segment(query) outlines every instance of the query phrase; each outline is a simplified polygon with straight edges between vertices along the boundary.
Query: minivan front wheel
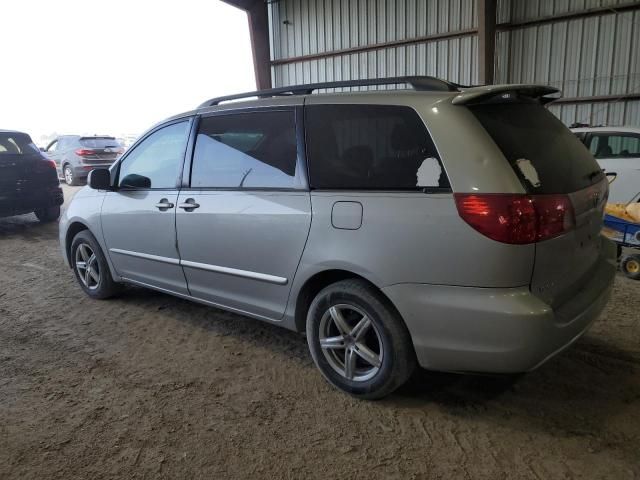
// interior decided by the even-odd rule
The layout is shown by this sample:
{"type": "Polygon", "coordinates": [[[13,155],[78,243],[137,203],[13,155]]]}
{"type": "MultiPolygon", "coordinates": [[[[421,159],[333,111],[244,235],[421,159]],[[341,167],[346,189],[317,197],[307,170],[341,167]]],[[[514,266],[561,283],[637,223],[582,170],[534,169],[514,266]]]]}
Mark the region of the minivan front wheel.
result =
{"type": "Polygon", "coordinates": [[[352,279],[338,282],[323,289],[312,302],[307,317],[307,337],[309,348],[315,363],[325,378],[336,387],[354,396],[367,399],[377,399],[386,396],[404,383],[413,373],[416,363],[414,350],[409,333],[397,312],[375,288],[362,280],[352,279]]]}
{"type": "Polygon", "coordinates": [[[83,230],[76,235],[71,244],[70,259],[73,270],[77,280],[80,286],[87,295],[96,299],[105,299],[117,294],[121,287],[112,279],[106,259],[95,237],[87,230],[83,230]]]}

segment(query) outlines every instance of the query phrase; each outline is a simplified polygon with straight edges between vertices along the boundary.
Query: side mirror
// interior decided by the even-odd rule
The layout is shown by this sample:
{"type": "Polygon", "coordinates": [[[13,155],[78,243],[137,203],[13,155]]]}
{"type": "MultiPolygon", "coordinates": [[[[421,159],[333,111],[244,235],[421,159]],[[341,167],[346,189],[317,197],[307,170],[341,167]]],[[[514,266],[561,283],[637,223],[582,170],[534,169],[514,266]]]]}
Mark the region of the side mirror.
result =
{"type": "Polygon", "coordinates": [[[146,189],[151,188],[151,180],[147,177],[142,175],[134,174],[129,174],[122,179],[120,183],[120,187],[127,188],[146,189]]]}
{"type": "Polygon", "coordinates": [[[613,183],[613,182],[617,177],[618,174],[615,172],[605,172],[605,174],[608,179],[609,184],[613,183]]]}
{"type": "Polygon", "coordinates": [[[111,175],[109,170],[101,168],[99,169],[95,169],[89,172],[87,182],[90,188],[98,190],[111,190],[111,175]]]}

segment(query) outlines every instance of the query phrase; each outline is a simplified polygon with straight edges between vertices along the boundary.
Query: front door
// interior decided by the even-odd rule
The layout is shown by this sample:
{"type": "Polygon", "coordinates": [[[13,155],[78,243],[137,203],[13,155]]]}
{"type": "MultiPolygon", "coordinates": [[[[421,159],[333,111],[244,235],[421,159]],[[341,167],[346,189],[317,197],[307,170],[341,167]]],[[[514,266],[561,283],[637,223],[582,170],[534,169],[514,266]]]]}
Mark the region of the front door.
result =
{"type": "Polygon", "coordinates": [[[106,194],[102,209],[102,227],[109,255],[118,274],[127,280],[181,294],[188,293],[176,245],[175,216],[179,190],[178,186],[190,128],[191,120],[182,120],[156,129],[126,154],[117,167],[117,190],[106,194]]]}
{"type": "Polygon", "coordinates": [[[194,151],[189,188],[184,188],[179,195],[176,216],[179,251],[191,295],[227,308],[269,319],[279,319],[283,315],[294,275],[298,266],[310,227],[311,215],[310,196],[305,183],[297,150],[295,110],[291,108],[203,117],[200,121],[194,151]]]}

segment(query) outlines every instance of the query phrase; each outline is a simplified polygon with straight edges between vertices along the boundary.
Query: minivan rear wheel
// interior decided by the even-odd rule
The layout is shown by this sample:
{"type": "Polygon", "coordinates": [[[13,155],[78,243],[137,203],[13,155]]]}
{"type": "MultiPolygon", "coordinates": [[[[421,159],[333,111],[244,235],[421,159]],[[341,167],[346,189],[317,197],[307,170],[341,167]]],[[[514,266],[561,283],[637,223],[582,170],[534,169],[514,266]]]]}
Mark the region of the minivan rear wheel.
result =
{"type": "Polygon", "coordinates": [[[309,349],[316,365],[327,380],[336,387],[356,397],[367,399],[379,399],[391,393],[410,377],[417,365],[410,335],[398,313],[375,288],[363,280],[350,279],[335,283],[321,290],[313,301],[308,312],[306,330],[309,349]]]}

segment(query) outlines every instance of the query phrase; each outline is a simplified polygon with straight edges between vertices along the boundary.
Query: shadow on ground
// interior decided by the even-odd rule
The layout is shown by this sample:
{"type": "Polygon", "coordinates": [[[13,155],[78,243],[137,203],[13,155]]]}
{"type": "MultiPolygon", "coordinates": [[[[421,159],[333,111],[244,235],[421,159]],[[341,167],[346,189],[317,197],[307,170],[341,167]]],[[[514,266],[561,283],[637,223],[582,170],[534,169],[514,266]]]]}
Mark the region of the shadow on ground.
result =
{"type": "MultiPolygon", "coordinates": [[[[599,437],[612,414],[618,415],[628,409],[631,416],[640,401],[640,388],[637,371],[640,359],[608,342],[587,335],[569,349],[533,372],[517,375],[475,375],[432,372],[419,369],[407,383],[392,395],[378,403],[385,408],[424,410],[434,405],[452,415],[479,418],[501,425],[518,425],[523,430],[532,428],[554,435],[586,436],[599,437]]],[[[262,322],[144,289],[132,288],[126,290],[120,300],[145,307],[171,311],[174,317],[193,326],[219,336],[232,336],[239,341],[268,349],[283,362],[292,358],[297,360],[300,368],[315,369],[307,349],[306,341],[302,335],[262,322]]]]}
{"type": "Polygon", "coordinates": [[[58,233],[58,223],[54,222],[46,224],[40,223],[34,214],[27,214],[13,217],[0,218],[0,238],[20,237],[25,240],[34,243],[46,240],[50,240],[57,239],[58,233]]]}

